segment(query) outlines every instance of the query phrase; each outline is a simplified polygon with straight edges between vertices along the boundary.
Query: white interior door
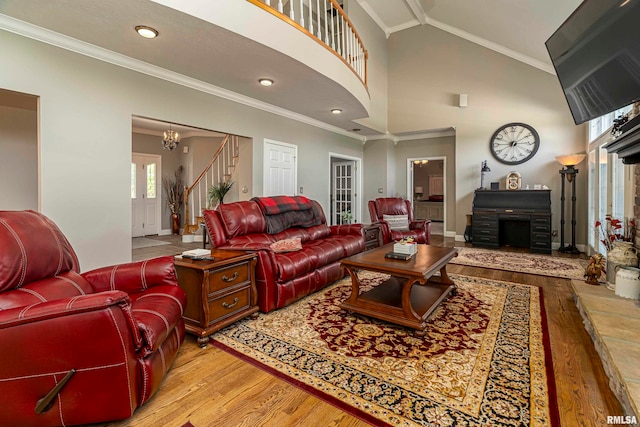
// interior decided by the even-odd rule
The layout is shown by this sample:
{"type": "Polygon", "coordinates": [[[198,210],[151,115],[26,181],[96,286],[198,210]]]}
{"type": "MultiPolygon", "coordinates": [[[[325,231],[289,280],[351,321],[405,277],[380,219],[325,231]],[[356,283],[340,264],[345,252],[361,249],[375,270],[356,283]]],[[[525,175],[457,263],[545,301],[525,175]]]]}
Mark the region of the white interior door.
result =
{"type": "Polygon", "coordinates": [[[158,234],[159,203],[157,179],[159,170],[159,161],[158,156],[137,154],[133,154],[131,166],[131,195],[132,217],[132,237],[137,237],[158,234]]]}
{"type": "Polygon", "coordinates": [[[355,177],[356,161],[343,161],[333,163],[332,209],[331,211],[333,215],[332,224],[336,225],[348,223],[342,215],[348,211],[351,215],[351,222],[354,222],[357,217],[356,212],[356,179],[355,177]]]}
{"type": "Polygon", "coordinates": [[[297,170],[297,146],[279,142],[265,140],[264,153],[264,169],[263,196],[288,195],[296,195],[297,170]]]}

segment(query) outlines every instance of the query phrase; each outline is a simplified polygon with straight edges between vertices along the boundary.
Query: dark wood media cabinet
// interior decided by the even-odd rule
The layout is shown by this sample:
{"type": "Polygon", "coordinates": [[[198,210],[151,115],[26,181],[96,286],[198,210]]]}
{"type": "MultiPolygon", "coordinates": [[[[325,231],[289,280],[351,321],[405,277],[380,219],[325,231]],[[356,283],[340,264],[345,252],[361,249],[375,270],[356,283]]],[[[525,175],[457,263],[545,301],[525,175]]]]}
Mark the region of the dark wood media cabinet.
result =
{"type": "Polygon", "coordinates": [[[551,205],[550,190],[476,190],[474,194],[472,224],[472,246],[495,248],[502,246],[528,247],[530,252],[551,254],[551,205]]]}

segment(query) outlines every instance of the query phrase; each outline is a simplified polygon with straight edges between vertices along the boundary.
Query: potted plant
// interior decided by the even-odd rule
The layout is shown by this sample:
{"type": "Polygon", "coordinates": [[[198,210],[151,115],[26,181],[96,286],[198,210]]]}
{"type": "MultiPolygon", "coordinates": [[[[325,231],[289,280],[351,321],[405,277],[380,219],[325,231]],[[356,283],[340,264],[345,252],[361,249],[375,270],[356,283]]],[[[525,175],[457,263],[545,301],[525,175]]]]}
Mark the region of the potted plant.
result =
{"type": "Polygon", "coordinates": [[[168,206],[171,213],[171,219],[172,233],[177,235],[180,231],[180,216],[184,202],[184,185],[182,177],[183,165],[179,166],[171,177],[163,177],[163,186],[168,206]]]}
{"type": "Polygon", "coordinates": [[[208,192],[208,201],[209,207],[213,207],[216,201],[222,204],[225,196],[232,187],[233,185],[233,181],[219,181],[217,185],[210,185],[208,192]]]}

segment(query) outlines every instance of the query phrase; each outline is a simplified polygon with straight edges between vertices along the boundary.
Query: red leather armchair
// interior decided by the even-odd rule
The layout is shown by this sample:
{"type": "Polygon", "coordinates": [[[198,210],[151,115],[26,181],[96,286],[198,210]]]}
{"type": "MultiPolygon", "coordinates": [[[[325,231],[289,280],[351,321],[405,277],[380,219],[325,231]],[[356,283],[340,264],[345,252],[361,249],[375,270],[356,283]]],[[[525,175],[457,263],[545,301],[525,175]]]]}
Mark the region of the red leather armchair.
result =
{"type": "Polygon", "coordinates": [[[66,238],[55,224],[45,216],[33,211],[0,211],[0,395],[5,398],[0,408],[0,426],[53,426],[86,424],[127,418],[154,394],[172,363],[185,336],[182,314],[186,305],[186,296],[177,284],[172,256],[103,268],[80,274],[76,255],[66,238]]]}
{"type": "Polygon", "coordinates": [[[431,220],[423,220],[415,221],[411,207],[410,201],[400,198],[378,198],[368,202],[369,210],[372,222],[378,222],[382,224],[383,240],[385,244],[405,238],[412,237],[418,243],[430,244],[430,236],[431,220]],[[408,230],[392,230],[388,222],[384,220],[384,215],[407,215],[408,219],[408,230]]]}

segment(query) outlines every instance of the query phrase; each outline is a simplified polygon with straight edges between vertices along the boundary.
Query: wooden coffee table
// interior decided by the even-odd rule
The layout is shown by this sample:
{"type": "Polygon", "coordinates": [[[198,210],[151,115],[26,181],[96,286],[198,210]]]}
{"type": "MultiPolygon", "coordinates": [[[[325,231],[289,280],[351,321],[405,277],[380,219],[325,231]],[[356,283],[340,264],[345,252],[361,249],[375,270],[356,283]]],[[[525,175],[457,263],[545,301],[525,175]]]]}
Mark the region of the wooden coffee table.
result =
{"type": "Polygon", "coordinates": [[[339,306],[343,309],[415,329],[418,336],[424,336],[427,323],[427,318],[449,294],[455,295],[456,289],[454,282],[446,274],[446,264],[458,254],[457,249],[420,244],[416,255],[407,261],[386,259],[385,254],[393,250],[393,243],[386,245],[341,260],[341,266],[346,269],[352,280],[352,292],[350,297],[339,306]],[[357,274],[358,270],[365,270],[389,274],[391,278],[367,292],[360,293],[360,281],[357,274]],[[439,270],[440,276],[432,277],[439,270]]]}

